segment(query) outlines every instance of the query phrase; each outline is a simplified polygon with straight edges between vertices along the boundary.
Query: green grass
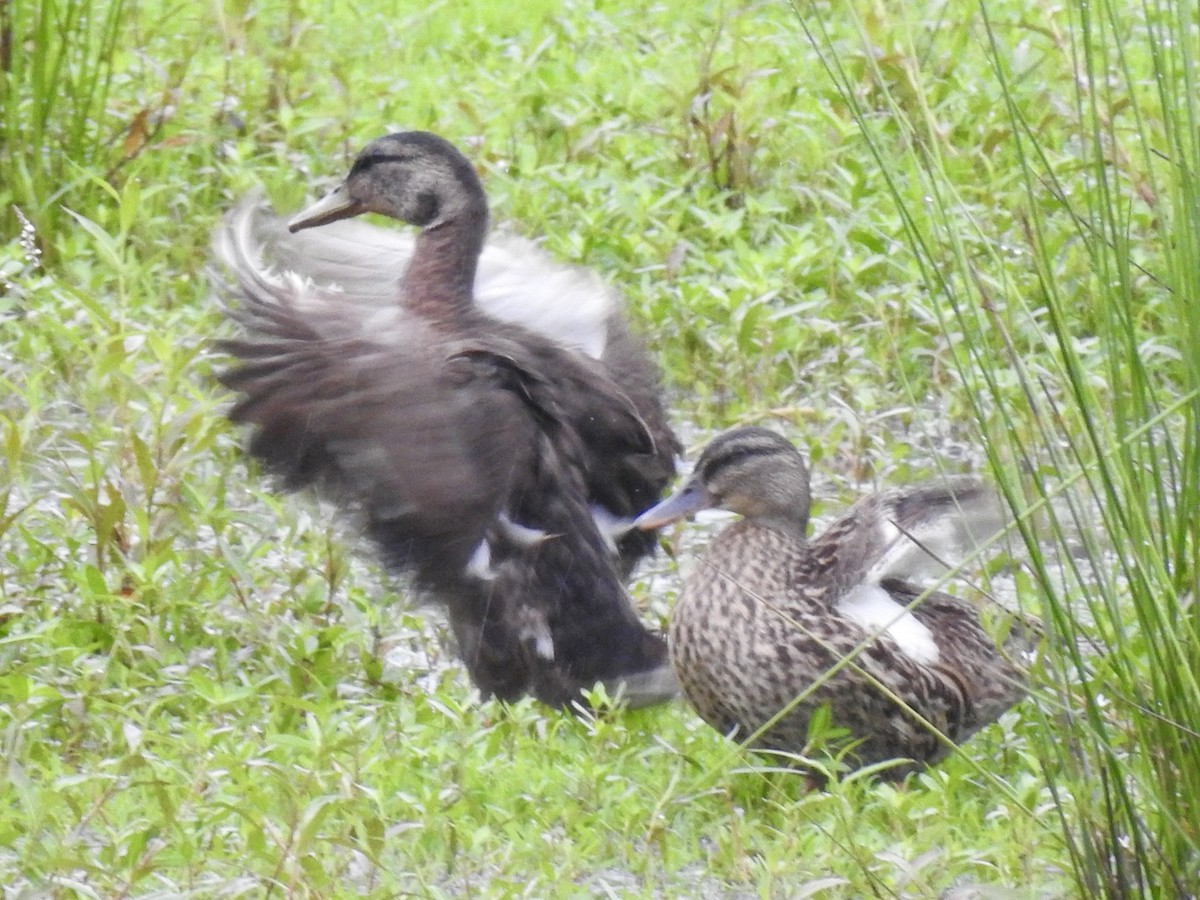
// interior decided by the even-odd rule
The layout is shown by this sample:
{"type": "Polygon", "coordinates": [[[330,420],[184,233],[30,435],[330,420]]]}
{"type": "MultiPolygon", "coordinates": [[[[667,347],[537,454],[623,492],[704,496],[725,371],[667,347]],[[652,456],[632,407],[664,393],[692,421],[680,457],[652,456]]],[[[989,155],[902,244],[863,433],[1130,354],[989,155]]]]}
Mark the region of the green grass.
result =
{"type": "MultiPolygon", "coordinates": [[[[0,254],[0,773],[0,883],[36,896],[677,896],[933,897],[966,884],[1006,885],[1019,896],[1169,894],[1195,881],[1200,848],[1196,614],[1199,342],[1194,50],[1170,6],[1031,9],[1015,2],[948,2],[916,14],[880,4],[719,5],[330,3],[154,3],[4,4],[0,24],[15,50],[3,70],[0,218],[9,241],[0,254]],[[286,208],[323,191],[364,141],[396,127],[432,128],[467,149],[482,172],[498,220],[618,283],[665,371],[675,411],[696,442],[732,422],[761,421],[788,429],[813,460],[823,513],[868,487],[965,467],[994,470],[1021,509],[1050,494],[1013,576],[1020,603],[1044,615],[1051,639],[1032,699],[941,767],[898,788],[854,779],[817,794],[738,751],[680,707],[577,719],[527,705],[479,704],[428,622],[352,550],[328,511],[298,498],[276,499],[240,459],[207,345],[222,326],[205,277],[208,235],[222,211],[259,182],[286,208]]],[[[649,570],[635,591],[652,616],[666,616],[675,582],[649,570]]]]}

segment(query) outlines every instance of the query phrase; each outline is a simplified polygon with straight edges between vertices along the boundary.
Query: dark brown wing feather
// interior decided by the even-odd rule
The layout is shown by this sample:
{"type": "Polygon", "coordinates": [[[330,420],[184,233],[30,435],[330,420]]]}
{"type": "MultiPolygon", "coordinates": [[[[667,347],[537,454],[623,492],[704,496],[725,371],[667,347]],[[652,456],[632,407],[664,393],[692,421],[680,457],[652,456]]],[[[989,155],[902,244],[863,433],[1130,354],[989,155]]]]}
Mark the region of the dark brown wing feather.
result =
{"type": "Polygon", "coordinates": [[[224,342],[221,348],[246,362],[222,374],[221,383],[242,395],[229,414],[234,421],[253,426],[249,451],[290,490],[314,486],[336,502],[362,514],[370,531],[385,527],[391,539],[385,548],[390,565],[413,569],[430,586],[445,580],[440,570],[461,571],[500,511],[517,469],[529,463],[535,429],[522,398],[494,381],[479,377],[464,360],[457,363],[415,323],[387,344],[357,339],[323,339],[306,320],[296,319],[283,335],[224,342]]]}
{"type": "MultiPolygon", "coordinates": [[[[638,336],[633,333],[622,316],[615,314],[608,319],[608,340],[600,362],[632,404],[650,434],[653,444],[652,452],[612,455],[596,460],[590,471],[588,486],[591,499],[620,518],[633,518],[656,503],[675,476],[677,460],[683,447],[671,428],[663,404],[658,371],[638,336]]],[[[652,553],[656,543],[655,534],[633,528],[619,539],[618,544],[626,576],[639,559],[652,553]]]]}

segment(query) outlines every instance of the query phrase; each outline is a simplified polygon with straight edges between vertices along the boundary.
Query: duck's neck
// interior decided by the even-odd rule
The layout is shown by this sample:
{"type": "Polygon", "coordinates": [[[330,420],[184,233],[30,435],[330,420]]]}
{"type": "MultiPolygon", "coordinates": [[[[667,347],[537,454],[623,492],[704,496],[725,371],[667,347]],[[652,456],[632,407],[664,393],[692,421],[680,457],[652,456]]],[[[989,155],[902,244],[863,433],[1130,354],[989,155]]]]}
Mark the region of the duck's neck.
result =
{"type": "Polygon", "coordinates": [[[751,588],[773,590],[787,584],[794,560],[805,551],[806,541],[761,522],[742,519],[721,531],[704,552],[705,565],[697,567],[689,578],[710,579],[709,572],[719,572],[736,581],[740,578],[752,578],[751,588]]]}
{"type": "Polygon", "coordinates": [[[807,541],[808,505],[806,497],[784,498],[773,497],[754,500],[744,499],[736,511],[744,516],[743,520],[776,532],[784,536],[803,543],[807,541]]]}
{"type": "Polygon", "coordinates": [[[436,319],[451,318],[466,314],[474,307],[473,289],[479,255],[482,250],[487,224],[487,213],[485,209],[467,211],[422,230],[416,240],[413,253],[401,279],[401,294],[414,312],[436,319]]]}
{"type": "Polygon", "coordinates": [[[793,514],[782,514],[777,516],[760,516],[755,519],[755,524],[773,531],[791,540],[802,544],[807,542],[807,519],[799,519],[793,514]]]}

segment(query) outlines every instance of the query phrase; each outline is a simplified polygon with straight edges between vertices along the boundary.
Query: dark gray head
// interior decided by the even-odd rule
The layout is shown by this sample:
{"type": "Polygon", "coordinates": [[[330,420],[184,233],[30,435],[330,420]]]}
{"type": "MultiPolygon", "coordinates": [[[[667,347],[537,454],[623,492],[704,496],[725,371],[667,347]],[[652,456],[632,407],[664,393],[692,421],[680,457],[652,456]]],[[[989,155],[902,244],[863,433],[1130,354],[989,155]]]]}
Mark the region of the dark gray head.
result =
{"type": "Polygon", "coordinates": [[[487,222],[486,194],[471,164],[449,141],[428,132],[412,131],[393,134],[371,141],[357,157],[347,178],[333,193],[304,210],[291,220],[288,227],[293,232],[369,212],[379,213],[427,229],[452,221],[474,219],[481,226],[487,222]]]}
{"type": "Polygon", "coordinates": [[[702,453],[691,476],[674,495],[642,514],[635,523],[639,528],[654,529],[706,508],[721,508],[735,512],[755,522],[803,537],[806,530],[810,504],[808,471],[801,455],[789,441],[767,428],[746,427],[729,431],[713,440],[702,453]]]}

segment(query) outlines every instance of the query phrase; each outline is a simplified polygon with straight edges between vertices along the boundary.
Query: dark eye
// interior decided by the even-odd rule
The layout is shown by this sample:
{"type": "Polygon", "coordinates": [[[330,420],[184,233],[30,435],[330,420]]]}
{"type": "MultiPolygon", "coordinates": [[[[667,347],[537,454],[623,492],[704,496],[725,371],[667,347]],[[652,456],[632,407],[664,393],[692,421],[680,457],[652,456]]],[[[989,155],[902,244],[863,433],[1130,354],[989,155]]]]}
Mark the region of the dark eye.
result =
{"type": "Polygon", "coordinates": [[[413,224],[419,226],[426,224],[436,218],[439,208],[437,196],[431,192],[420,192],[414,200],[413,211],[408,220],[413,224]]]}

